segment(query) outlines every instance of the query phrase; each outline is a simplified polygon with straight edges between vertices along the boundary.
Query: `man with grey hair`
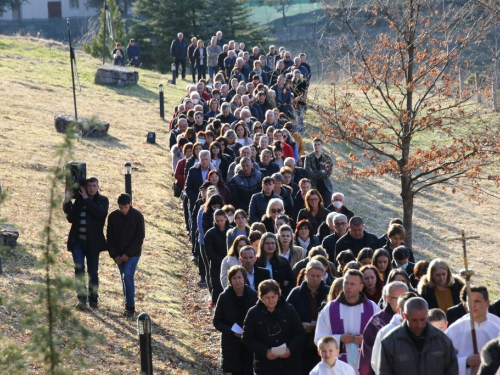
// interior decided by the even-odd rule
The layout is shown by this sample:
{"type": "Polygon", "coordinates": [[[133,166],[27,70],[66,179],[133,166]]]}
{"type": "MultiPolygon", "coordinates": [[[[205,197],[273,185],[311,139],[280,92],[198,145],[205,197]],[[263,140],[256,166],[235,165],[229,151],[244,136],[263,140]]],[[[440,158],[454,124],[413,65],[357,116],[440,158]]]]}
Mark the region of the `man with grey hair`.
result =
{"type": "Polygon", "coordinates": [[[182,66],[182,79],[185,80],[186,74],[186,62],[188,45],[186,41],[182,32],[177,33],[177,38],[172,41],[170,52],[175,64],[176,68],[176,76],[179,77],[179,64],[183,65],[182,66]]]}
{"type": "Polygon", "coordinates": [[[408,375],[430,374],[435,375],[455,375],[459,373],[456,352],[450,339],[442,332],[427,321],[428,305],[424,298],[414,297],[406,301],[403,314],[405,321],[398,327],[394,329],[382,340],[377,373],[383,375],[403,374],[408,375]]]}
{"type": "Polygon", "coordinates": [[[334,192],[331,197],[331,204],[326,207],[330,212],[334,212],[344,214],[348,219],[349,221],[354,215],[354,213],[348,209],[345,205],[345,198],[343,193],[339,192],[334,192]]]}
{"type": "Polygon", "coordinates": [[[284,166],[285,166],[289,167],[292,171],[292,180],[296,183],[298,184],[301,179],[305,178],[309,178],[309,175],[306,169],[301,167],[298,167],[296,162],[294,158],[292,157],[286,157],[284,161],[284,166]]]}
{"type": "Polygon", "coordinates": [[[336,250],[336,244],[339,239],[347,233],[348,225],[348,220],[346,216],[342,214],[328,213],[326,221],[328,223],[330,219],[333,224],[335,232],[325,237],[322,242],[322,246],[324,247],[328,254],[328,259],[332,262],[337,265],[336,258],[337,255],[336,250]]]}
{"type": "Polygon", "coordinates": [[[228,123],[228,124],[232,124],[233,122],[238,120],[231,112],[231,107],[229,103],[226,102],[222,104],[221,109],[221,113],[219,113],[216,117],[217,120],[218,118],[221,122],[221,124],[228,123]]]}
{"type": "Polygon", "coordinates": [[[240,161],[241,169],[235,176],[230,179],[228,184],[232,199],[235,209],[242,209],[247,211],[249,207],[251,197],[260,191],[262,176],[261,172],[254,167],[254,163],[250,157],[242,157],[240,161]]]}
{"type": "Polygon", "coordinates": [[[191,213],[198,196],[200,186],[206,181],[208,173],[215,168],[211,163],[211,158],[210,151],[206,150],[201,150],[198,156],[199,162],[195,163],[193,167],[191,167],[187,173],[187,178],[185,184],[185,190],[189,200],[189,209],[190,213],[191,213]]]}
{"type": "Polygon", "coordinates": [[[185,117],[182,117],[178,118],[177,123],[177,127],[171,130],[170,135],[169,142],[169,146],[171,150],[175,144],[176,146],[177,144],[177,139],[178,135],[183,135],[185,131],[186,131],[188,127],[188,123],[187,118],[183,115],[185,117]]]}
{"type": "Polygon", "coordinates": [[[371,366],[372,349],[379,330],[389,323],[396,312],[397,314],[397,303],[399,296],[408,291],[408,286],[402,282],[398,281],[394,281],[385,285],[382,294],[386,305],[383,310],[377,313],[370,319],[363,332],[363,343],[361,349],[360,363],[359,370],[362,375],[376,375],[371,366]]]}
{"type": "MultiPolygon", "coordinates": [[[[230,164],[228,170],[226,181],[229,181],[236,173],[235,169],[237,165],[239,165],[241,160],[243,157],[247,157],[251,158],[251,147],[249,146],[244,146],[239,149],[239,155],[235,160],[235,161],[230,164]]],[[[252,163],[254,163],[254,160],[252,160],[252,163]]]]}
{"type": "Polygon", "coordinates": [[[222,31],[217,31],[216,34],[217,40],[217,44],[222,47],[229,42],[223,38],[223,34],[222,31]]]}

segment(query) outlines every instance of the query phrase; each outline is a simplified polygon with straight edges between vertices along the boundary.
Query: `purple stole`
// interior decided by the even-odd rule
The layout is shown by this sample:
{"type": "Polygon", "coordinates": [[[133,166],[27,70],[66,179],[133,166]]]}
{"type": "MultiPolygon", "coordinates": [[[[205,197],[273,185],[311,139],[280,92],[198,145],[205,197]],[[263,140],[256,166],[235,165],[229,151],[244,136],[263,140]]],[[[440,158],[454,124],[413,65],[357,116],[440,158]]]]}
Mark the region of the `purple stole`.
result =
{"type": "MultiPolygon", "coordinates": [[[[332,334],[341,335],[345,333],[343,321],[340,317],[340,307],[341,303],[335,300],[330,303],[329,313],[330,315],[330,323],[332,331],[332,334]]],[[[362,303],[363,307],[363,312],[361,315],[361,320],[359,332],[361,334],[363,333],[364,329],[372,316],[374,315],[373,307],[369,299],[367,299],[362,303]]],[[[347,358],[345,349],[345,345],[339,342],[340,354],[338,358],[344,362],[347,362],[347,358]]]]}

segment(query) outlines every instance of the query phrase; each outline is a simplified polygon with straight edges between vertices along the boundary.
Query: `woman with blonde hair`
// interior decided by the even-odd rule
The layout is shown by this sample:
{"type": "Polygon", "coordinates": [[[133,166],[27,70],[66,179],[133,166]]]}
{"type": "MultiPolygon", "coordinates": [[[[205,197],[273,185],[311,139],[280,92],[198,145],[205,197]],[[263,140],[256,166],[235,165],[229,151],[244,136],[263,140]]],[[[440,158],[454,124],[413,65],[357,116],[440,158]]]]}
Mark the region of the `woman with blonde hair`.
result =
{"type": "Polygon", "coordinates": [[[460,303],[460,292],[464,284],[464,280],[458,276],[454,276],[448,264],[443,259],[434,259],[430,264],[427,271],[427,274],[422,277],[418,285],[418,292],[427,302],[429,306],[429,309],[435,308],[439,308],[446,313],[449,308],[459,303],[460,303]]]}

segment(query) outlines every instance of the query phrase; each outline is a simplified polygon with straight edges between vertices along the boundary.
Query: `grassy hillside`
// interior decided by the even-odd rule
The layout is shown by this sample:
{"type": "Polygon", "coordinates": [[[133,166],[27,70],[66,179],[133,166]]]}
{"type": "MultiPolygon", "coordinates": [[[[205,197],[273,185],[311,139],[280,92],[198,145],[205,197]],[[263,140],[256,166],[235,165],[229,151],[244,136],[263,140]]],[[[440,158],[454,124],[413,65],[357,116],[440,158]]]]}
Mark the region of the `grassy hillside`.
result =
{"type": "MultiPolygon", "coordinates": [[[[193,322],[204,318],[205,309],[200,314],[193,310],[193,302],[199,299],[196,294],[192,299],[187,283],[189,271],[187,240],[183,230],[178,201],[171,198],[171,161],[168,146],[167,123],[159,118],[157,84],[166,84],[168,77],[156,73],[140,70],[139,86],[120,88],[95,85],[92,78],[100,62],[77,52],[77,61],[82,91],[77,93],[78,112],[80,117],[97,116],[111,124],[109,136],[103,139],[83,139],[75,143],[74,159],[87,162],[87,174],[99,177],[102,193],[110,198],[110,210],[116,208],[116,196],[124,190],[123,164],[129,160],[133,166],[133,191],[134,205],[143,212],[146,219],[146,239],[136,278],[137,310],[149,312],[153,321],[153,343],[155,374],[206,374],[211,363],[207,338],[193,322]],[[145,144],[148,131],[157,132],[157,145],[145,144]]],[[[21,233],[19,241],[26,246],[29,256],[11,256],[4,259],[4,275],[0,276],[0,292],[9,295],[21,285],[30,285],[39,275],[33,264],[40,254],[41,231],[47,216],[48,200],[48,174],[55,161],[53,147],[62,141],[62,136],[55,131],[53,117],[59,113],[73,114],[69,53],[65,45],[45,40],[0,37],[0,73],[2,77],[0,113],[0,175],[3,189],[8,195],[7,201],[0,206],[0,217],[18,227],[21,233]]],[[[95,312],[76,313],[92,332],[105,336],[105,341],[82,355],[92,366],[85,374],[137,374],[140,368],[135,321],[127,322],[121,316],[123,306],[119,276],[116,267],[107,254],[103,252],[100,263],[100,309],[95,312]]],[[[0,307],[0,332],[9,334],[0,346],[26,340],[27,335],[16,331],[18,317],[0,307]]],[[[178,87],[168,87],[165,94],[167,115],[184,94],[182,82],[178,87]]],[[[63,250],[70,226],[63,217],[62,209],[56,223],[57,241],[63,250]]],[[[64,250],[60,255],[61,260],[71,262],[71,254],[64,250]]],[[[74,305],[75,297],[71,294],[66,303],[74,305]]],[[[64,274],[71,275],[73,271],[69,267],[64,274]]],[[[40,369],[39,365],[33,364],[33,369],[40,369]]]]}
{"type": "MultiPolygon", "coordinates": [[[[123,88],[95,85],[93,79],[99,61],[77,52],[77,59],[82,91],[77,93],[79,117],[97,116],[111,124],[108,137],[101,139],[82,139],[75,143],[75,160],[86,161],[88,174],[99,176],[102,193],[110,198],[113,210],[116,195],[124,190],[122,167],[129,160],[133,166],[133,196],[135,206],[144,213],[146,220],[146,239],[143,253],[136,276],[137,309],[151,314],[153,321],[153,345],[155,374],[214,374],[218,351],[217,336],[210,324],[211,312],[207,307],[206,291],[198,289],[195,284],[197,274],[189,262],[188,241],[183,229],[179,202],[171,194],[172,177],[167,129],[169,124],[158,117],[157,84],[166,82],[169,77],[140,69],[139,85],[123,88]],[[157,135],[157,145],[146,145],[146,133],[154,130],[157,135]]],[[[29,255],[19,256],[14,253],[4,260],[4,275],[0,275],[0,293],[10,296],[22,285],[30,285],[40,276],[33,266],[40,253],[41,234],[48,206],[48,172],[55,162],[53,149],[63,138],[55,132],[53,118],[58,113],[73,113],[68,47],[54,42],[32,38],[1,37],[0,84],[0,178],[8,199],[0,208],[0,217],[17,226],[21,233],[20,241],[27,249],[29,255]]],[[[500,232],[494,229],[500,210],[499,199],[487,197],[483,205],[467,200],[467,192],[450,195],[438,189],[417,197],[415,205],[414,249],[418,258],[444,257],[458,271],[462,266],[461,245],[443,241],[447,236],[456,235],[461,227],[482,236],[469,244],[471,265],[479,272],[476,281],[489,286],[498,297],[498,271],[500,263],[496,248],[500,240],[500,232]]],[[[100,289],[101,307],[96,312],[76,312],[88,328],[106,338],[90,350],[79,354],[91,363],[85,374],[136,374],[139,370],[139,355],[135,322],[127,322],[121,317],[122,307],[121,289],[116,268],[104,252],[100,267],[101,285],[100,289]]],[[[389,219],[402,214],[397,180],[389,178],[360,181],[333,178],[334,188],[345,193],[347,207],[366,219],[368,231],[380,235],[386,230],[389,219]]],[[[0,332],[6,335],[0,346],[25,342],[29,337],[29,332],[18,330],[18,315],[0,306],[0,332]]],[[[165,91],[167,115],[184,94],[182,81],[177,87],[167,86],[165,91]]],[[[57,241],[63,249],[69,226],[61,214],[56,221],[57,241]]],[[[335,157],[344,158],[351,150],[346,145],[331,144],[326,147],[335,151],[335,157]]],[[[43,373],[39,363],[32,363],[30,373],[43,373]]],[[[70,253],[62,251],[60,260],[71,262],[70,253]]],[[[69,306],[76,301],[72,294],[66,301],[69,306]]],[[[70,277],[73,270],[69,267],[63,271],[70,277]]],[[[26,303],[33,297],[26,295],[26,303]]]]}

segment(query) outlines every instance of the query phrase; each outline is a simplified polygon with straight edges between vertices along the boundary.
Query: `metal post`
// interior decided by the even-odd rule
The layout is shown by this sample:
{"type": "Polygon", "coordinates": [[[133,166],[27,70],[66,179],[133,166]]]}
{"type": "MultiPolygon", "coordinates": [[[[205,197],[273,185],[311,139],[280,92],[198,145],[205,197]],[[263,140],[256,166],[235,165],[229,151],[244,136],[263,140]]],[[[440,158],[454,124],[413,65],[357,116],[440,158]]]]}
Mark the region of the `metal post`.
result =
{"type": "Polygon", "coordinates": [[[76,96],[75,88],[74,71],[73,62],[77,60],[75,60],[74,50],[72,46],[71,35],[69,18],[67,18],[67,26],[69,43],[70,51],[71,74],[72,76],[72,85],[74,102],[75,120],[76,121],[78,121],[77,111],[76,96]]]}
{"type": "Polygon", "coordinates": [[[480,89],[480,81],[479,83],[480,78],[480,74],[476,72],[475,75],[475,80],[477,96],[477,102],[480,103],[482,102],[481,94],[480,89]]]}
{"type": "Polygon", "coordinates": [[[131,196],[132,199],[132,179],[131,181],[132,173],[132,166],[130,162],[126,162],[124,166],[125,184],[125,192],[131,196]]]}
{"type": "Polygon", "coordinates": [[[3,273],[2,260],[2,259],[0,256],[0,275],[4,274],[3,273]]]}
{"type": "Polygon", "coordinates": [[[163,120],[165,116],[164,111],[164,89],[163,84],[159,84],[158,86],[159,90],[159,100],[160,116],[163,120]]]}
{"type": "Polygon", "coordinates": [[[141,358],[141,374],[149,375],[153,375],[152,355],[151,334],[151,319],[148,313],[141,313],[137,319],[137,323],[139,339],[141,358]]]}
{"type": "Polygon", "coordinates": [[[104,0],[104,21],[102,26],[104,30],[103,31],[103,54],[102,52],[103,58],[103,66],[105,63],[105,53],[106,35],[106,28],[107,24],[106,19],[106,9],[107,7],[106,0],[104,0]]]}

